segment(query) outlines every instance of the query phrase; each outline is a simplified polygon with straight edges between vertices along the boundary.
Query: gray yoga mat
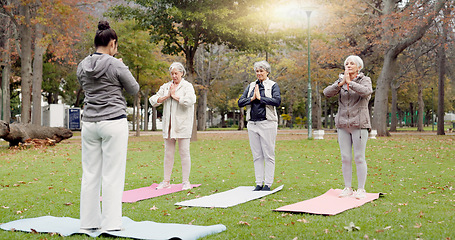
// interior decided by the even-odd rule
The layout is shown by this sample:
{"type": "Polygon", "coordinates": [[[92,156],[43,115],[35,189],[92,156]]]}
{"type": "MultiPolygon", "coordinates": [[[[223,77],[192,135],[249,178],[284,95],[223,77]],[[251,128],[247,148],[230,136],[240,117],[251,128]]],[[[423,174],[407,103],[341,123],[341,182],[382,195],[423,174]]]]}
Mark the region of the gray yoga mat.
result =
{"type": "Polygon", "coordinates": [[[203,226],[183,224],[164,223],[160,223],[149,221],[136,222],[127,217],[122,217],[124,230],[120,231],[105,232],[97,231],[89,233],[79,233],[80,220],[67,217],[62,217],[44,216],[35,218],[22,219],[10,222],[0,225],[0,229],[7,230],[28,232],[51,233],[58,233],[64,236],[69,236],[75,234],[86,234],[92,237],[97,237],[103,234],[120,237],[139,239],[152,239],[156,240],[167,239],[180,239],[184,240],[197,239],[209,235],[219,233],[226,230],[225,226],[221,224],[208,226],[203,226]]]}

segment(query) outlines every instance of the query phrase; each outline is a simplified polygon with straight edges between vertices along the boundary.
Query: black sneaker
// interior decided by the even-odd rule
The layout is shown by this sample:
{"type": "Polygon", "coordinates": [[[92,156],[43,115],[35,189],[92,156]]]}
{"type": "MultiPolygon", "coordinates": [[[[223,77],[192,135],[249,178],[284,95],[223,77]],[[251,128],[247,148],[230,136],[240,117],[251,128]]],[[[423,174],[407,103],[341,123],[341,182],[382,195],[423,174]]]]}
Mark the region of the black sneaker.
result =
{"type": "Polygon", "coordinates": [[[263,186],[261,191],[270,191],[271,190],[268,185],[265,185],[263,186]]]}
{"type": "Polygon", "coordinates": [[[263,187],[259,185],[257,185],[253,191],[259,191],[263,190],[263,187]]]}

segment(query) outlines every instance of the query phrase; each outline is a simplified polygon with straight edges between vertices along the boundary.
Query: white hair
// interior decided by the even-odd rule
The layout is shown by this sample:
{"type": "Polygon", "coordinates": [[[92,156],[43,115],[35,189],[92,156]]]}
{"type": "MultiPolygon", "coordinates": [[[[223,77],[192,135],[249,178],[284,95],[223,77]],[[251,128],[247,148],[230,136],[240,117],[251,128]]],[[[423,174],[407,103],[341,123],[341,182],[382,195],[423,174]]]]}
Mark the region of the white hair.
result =
{"type": "Polygon", "coordinates": [[[178,62],[174,62],[170,65],[169,70],[170,73],[173,69],[177,69],[176,70],[183,73],[183,77],[184,76],[186,75],[186,71],[185,68],[182,63],[178,62]]]}
{"type": "Polygon", "coordinates": [[[356,65],[359,69],[358,72],[359,72],[363,69],[364,65],[363,61],[360,57],[355,55],[350,55],[352,56],[348,56],[344,62],[344,66],[346,66],[347,62],[350,60],[352,60],[356,65]]]}
{"type": "Polygon", "coordinates": [[[254,70],[256,71],[258,69],[263,69],[269,73],[270,75],[271,71],[271,67],[269,63],[267,61],[263,60],[264,61],[259,61],[254,63],[254,70]]]}

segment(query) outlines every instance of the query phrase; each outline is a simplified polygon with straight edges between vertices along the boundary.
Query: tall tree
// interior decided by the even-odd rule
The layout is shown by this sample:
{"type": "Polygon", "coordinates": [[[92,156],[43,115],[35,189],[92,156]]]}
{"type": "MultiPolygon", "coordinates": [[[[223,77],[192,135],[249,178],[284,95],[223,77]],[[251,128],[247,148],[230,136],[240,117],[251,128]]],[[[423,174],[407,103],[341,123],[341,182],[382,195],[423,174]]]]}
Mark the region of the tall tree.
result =
{"type": "Polygon", "coordinates": [[[71,45],[78,40],[79,35],[85,29],[82,24],[84,21],[83,13],[78,10],[75,5],[88,0],[77,1],[71,0],[53,0],[49,1],[31,0],[21,0],[12,2],[6,1],[2,1],[2,7],[0,11],[4,14],[9,17],[13,24],[13,29],[17,30],[17,38],[19,42],[17,50],[20,56],[21,64],[21,121],[25,123],[31,122],[32,116],[32,102],[34,103],[33,114],[34,124],[40,124],[41,118],[41,90],[43,62],[43,56],[49,45],[54,45],[54,55],[58,58],[65,58],[69,59],[71,56],[71,45]],[[34,51],[34,58],[32,55],[34,51]]]}
{"type": "Polygon", "coordinates": [[[378,136],[384,136],[389,135],[387,128],[388,98],[389,89],[391,81],[397,73],[397,60],[399,55],[410,46],[421,39],[432,25],[436,16],[446,3],[445,0],[430,1],[422,0],[418,0],[402,2],[397,0],[383,0],[382,3],[383,8],[381,10],[382,20],[384,55],[383,66],[380,75],[378,79],[375,93],[374,108],[373,128],[377,128],[378,136]]]}
{"type": "MultiPolygon", "coordinates": [[[[1,108],[1,119],[8,123],[10,122],[11,113],[10,106],[10,89],[11,67],[11,56],[10,58],[11,50],[11,42],[10,38],[12,37],[12,23],[8,16],[0,16],[0,18],[4,25],[0,27],[1,31],[0,42],[1,60],[1,64],[0,62],[2,72],[1,73],[2,77],[1,82],[2,82],[1,87],[1,92],[0,94],[2,99],[1,108]]],[[[9,4],[9,0],[5,3],[9,4]]]]}
{"type": "MultiPolygon", "coordinates": [[[[130,0],[140,6],[136,8],[121,6],[114,8],[113,15],[119,18],[135,18],[146,28],[150,30],[152,41],[163,44],[162,52],[166,54],[178,54],[182,53],[185,57],[189,80],[196,84],[196,88],[199,94],[198,104],[203,106],[198,108],[202,110],[206,100],[206,93],[207,89],[204,85],[205,82],[199,83],[196,76],[194,66],[194,60],[197,50],[202,44],[225,43],[230,47],[245,48],[255,41],[255,35],[251,34],[250,28],[251,24],[247,24],[246,17],[253,10],[252,7],[260,0],[240,1],[206,0],[198,1],[186,0],[182,1],[172,0],[130,0]]],[[[201,119],[205,118],[205,110],[197,113],[204,115],[201,119]]]]}
{"type": "Polygon", "coordinates": [[[144,30],[135,20],[127,20],[113,25],[117,32],[121,38],[119,41],[119,56],[130,69],[133,75],[141,86],[141,93],[137,95],[135,101],[134,101],[136,117],[133,121],[135,124],[136,136],[139,136],[141,128],[140,124],[144,118],[143,130],[147,130],[148,114],[148,104],[146,104],[149,96],[149,92],[156,92],[161,84],[167,81],[166,77],[168,76],[167,71],[168,63],[159,52],[159,46],[151,42],[150,41],[148,32],[144,30]],[[141,97],[144,97],[144,107],[143,111],[140,110],[141,106],[141,97]],[[141,112],[145,112],[143,118],[141,112]]]}

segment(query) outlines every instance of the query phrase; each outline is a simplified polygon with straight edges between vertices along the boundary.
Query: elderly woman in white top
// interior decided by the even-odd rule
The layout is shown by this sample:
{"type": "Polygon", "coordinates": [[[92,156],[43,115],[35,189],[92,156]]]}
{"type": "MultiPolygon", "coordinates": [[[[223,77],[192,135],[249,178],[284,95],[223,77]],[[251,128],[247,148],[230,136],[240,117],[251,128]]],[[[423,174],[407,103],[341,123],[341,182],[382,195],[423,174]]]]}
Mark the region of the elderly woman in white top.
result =
{"type": "Polygon", "coordinates": [[[196,101],[196,97],[194,89],[191,83],[182,78],[187,74],[184,66],[178,62],[173,62],[169,69],[172,81],[166,83],[161,86],[158,92],[149,99],[150,103],[155,107],[164,104],[163,111],[162,125],[163,131],[163,136],[165,144],[164,169],[164,179],[156,189],[170,188],[170,178],[174,162],[175,145],[178,140],[179,151],[182,167],[182,189],[185,190],[191,189],[189,178],[191,166],[190,151],[190,140],[192,132],[194,113],[194,105],[196,101]]]}

